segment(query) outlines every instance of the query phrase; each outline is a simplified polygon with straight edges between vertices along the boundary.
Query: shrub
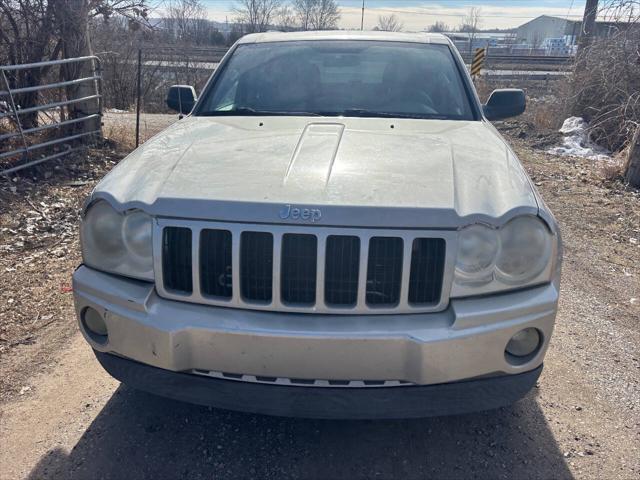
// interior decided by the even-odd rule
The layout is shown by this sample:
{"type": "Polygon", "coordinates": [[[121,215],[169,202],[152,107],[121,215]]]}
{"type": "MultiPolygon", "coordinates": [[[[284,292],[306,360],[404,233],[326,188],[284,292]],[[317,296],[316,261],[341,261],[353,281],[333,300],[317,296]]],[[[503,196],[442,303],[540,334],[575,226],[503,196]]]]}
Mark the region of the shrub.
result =
{"type": "Polygon", "coordinates": [[[567,102],[568,114],[582,117],[590,123],[590,132],[593,140],[612,151],[619,151],[629,143],[640,122],[640,23],[630,22],[626,24],[618,24],[617,30],[609,37],[596,39],[580,53],[576,61],[574,70],[569,79],[567,102]]]}

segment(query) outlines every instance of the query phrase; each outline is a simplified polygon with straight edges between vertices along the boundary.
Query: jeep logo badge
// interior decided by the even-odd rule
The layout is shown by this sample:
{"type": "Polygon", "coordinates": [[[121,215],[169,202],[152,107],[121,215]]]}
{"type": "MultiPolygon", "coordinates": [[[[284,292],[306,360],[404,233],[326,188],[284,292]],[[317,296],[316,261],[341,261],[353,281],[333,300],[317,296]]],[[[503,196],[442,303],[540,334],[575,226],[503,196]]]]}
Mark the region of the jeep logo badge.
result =
{"type": "Polygon", "coordinates": [[[314,223],[318,221],[322,218],[322,214],[320,209],[294,207],[294,206],[288,204],[281,209],[279,213],[279,217],[284,220],[289,219],[293,220],[297,220],[310,221],[314,223]]]}

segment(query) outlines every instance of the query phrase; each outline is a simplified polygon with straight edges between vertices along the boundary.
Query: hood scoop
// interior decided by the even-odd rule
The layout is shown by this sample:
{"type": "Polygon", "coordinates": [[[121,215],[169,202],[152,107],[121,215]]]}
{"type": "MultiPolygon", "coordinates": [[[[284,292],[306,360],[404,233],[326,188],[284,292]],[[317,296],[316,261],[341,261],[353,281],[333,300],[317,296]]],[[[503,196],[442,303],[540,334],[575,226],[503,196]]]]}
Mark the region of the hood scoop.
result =
{"type": "Polygon", "coordinates": [[[331,177],[332,170],[338,151],[345,127],[343,124],[321,124],[311,123],[306,126],[299,139],[289,163],[283,179],[283,185],[299,188],[305,190],[321,191],[325,189],[331,177]]]}

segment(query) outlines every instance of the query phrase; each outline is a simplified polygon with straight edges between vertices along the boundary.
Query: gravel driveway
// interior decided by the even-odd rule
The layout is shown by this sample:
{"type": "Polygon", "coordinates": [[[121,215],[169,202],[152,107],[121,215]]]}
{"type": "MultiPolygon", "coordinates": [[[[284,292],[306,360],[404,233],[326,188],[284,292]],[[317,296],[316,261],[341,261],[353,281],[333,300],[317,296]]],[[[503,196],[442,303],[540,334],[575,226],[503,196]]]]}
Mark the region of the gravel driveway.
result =
{"type": "Polygon", "coordinates": [[[529,396],[510,408],[455,417],[402,421],[360,421],[344,422],[279,418],[219,411],[158,398],[123,387],[103,372],[75,327],[71,296],[65,288],[79,259],[76,236],[57,241],[55,254],[51,243],[41,245],[20,230],[35,214],[27,200],[48,220],[62,218],[74,230],[78,206],[97,178],[112,165],[108,162],[78,185],[54,176],[36,188],[1,183],[0,222],[12,231],[0,232],[0,276],[0,386],[0,479],[186,478],[193,479],[282,478],[352,479],[363,478],[593,478],[626,479],[640,478],[640,194],[624,188],[619,181],[604,181],[589,161],[556,158],[534,150],[524,141],[514,140],[516,150],[561,224],[566,246],[561,300],[557,325],[540,382],[529,396]],[[70,204],[52,211],[53,202],[70,204]]]}

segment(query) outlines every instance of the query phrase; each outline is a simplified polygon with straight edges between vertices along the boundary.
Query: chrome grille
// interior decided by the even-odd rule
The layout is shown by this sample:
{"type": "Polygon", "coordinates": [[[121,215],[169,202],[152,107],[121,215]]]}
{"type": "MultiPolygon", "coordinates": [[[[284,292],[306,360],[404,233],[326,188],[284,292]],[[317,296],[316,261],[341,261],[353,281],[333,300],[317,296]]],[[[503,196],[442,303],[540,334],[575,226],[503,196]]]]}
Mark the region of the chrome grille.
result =
{"type": "Polygon", "coordinates": [[[340,314],[416,313],[442,310],[447,305],[453,266],[453,256],[450,252],[455,251],[455,232],[442,231],[358,229],[306,226],[270,225],[251,225],[159,219],[154,232],[154,253],[157,290],[160,296],[184,301],[247,309],[340,314]]]}

